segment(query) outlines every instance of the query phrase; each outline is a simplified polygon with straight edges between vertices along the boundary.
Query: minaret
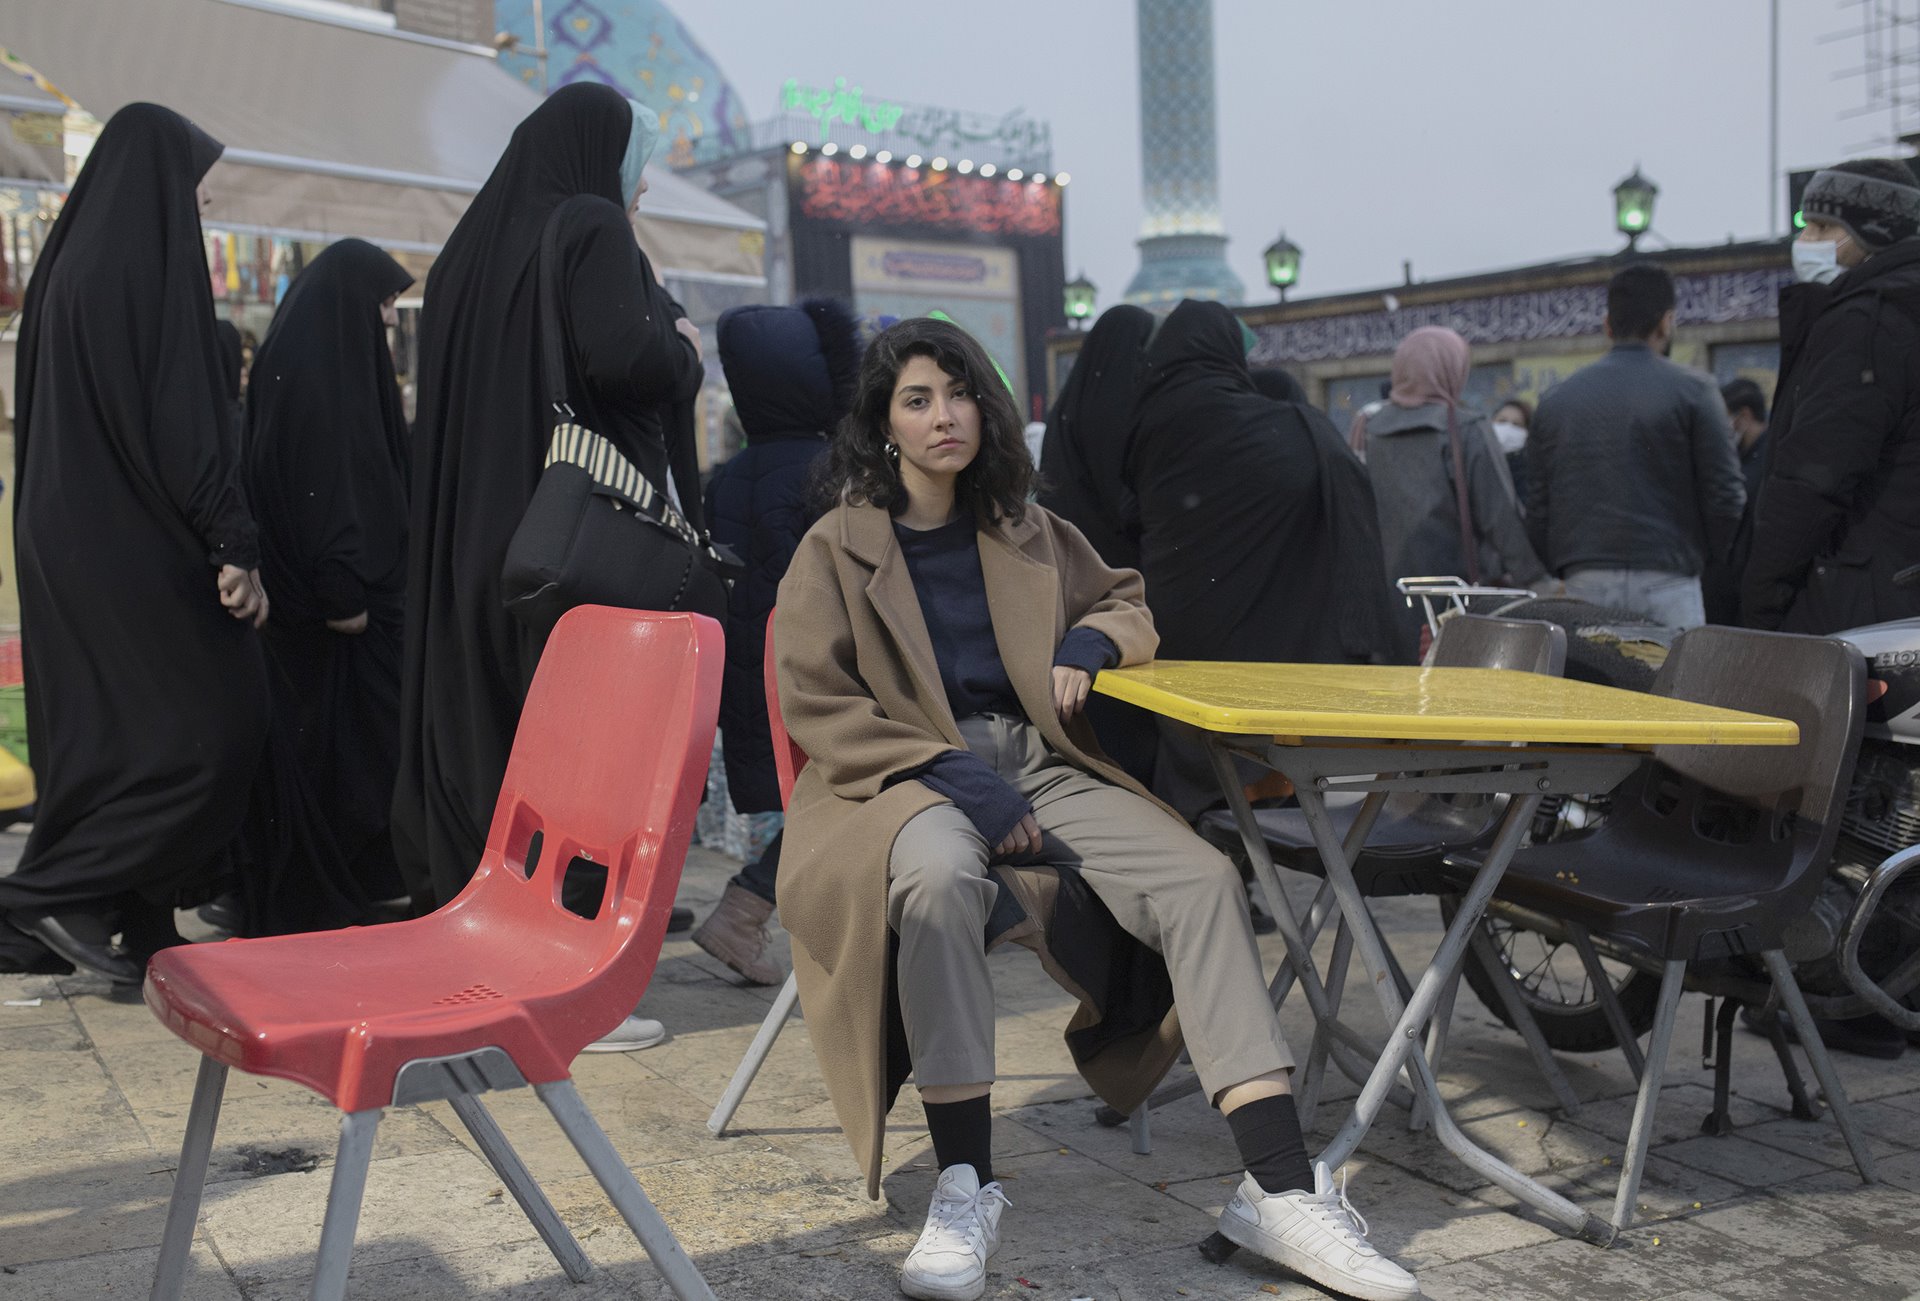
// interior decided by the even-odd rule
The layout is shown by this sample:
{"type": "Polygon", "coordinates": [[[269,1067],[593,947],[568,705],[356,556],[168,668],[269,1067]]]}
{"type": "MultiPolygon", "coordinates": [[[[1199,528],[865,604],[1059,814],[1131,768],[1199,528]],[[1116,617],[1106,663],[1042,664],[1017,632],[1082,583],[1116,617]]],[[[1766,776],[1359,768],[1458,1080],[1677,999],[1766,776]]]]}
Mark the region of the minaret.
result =
{"type": "Polygon", "coordinates": [[[1146,213],[1140,241],[1141,265],[1126,290],[1125,301],[1162,310],[1187,297],[1235,303],[1242,301],[1243,286],[1225,261],[1226,238],[1219,212],[1215,89],[1211,0],[1136,0],[1139,59],[1143,189],[1146,213]]]}

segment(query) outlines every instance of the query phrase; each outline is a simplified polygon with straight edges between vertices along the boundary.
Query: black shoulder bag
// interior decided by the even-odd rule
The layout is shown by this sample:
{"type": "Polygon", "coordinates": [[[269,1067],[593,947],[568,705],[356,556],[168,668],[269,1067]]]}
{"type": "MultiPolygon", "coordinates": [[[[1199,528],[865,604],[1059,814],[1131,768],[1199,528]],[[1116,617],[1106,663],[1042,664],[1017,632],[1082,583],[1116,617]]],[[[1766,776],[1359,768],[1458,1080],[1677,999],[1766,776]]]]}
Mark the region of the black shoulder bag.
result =
{"type": "Polygon", "coordinates": [[[724,585],[740,571],[739,563],[690,525],[662,488],[658,488],[607,439],[578,423],[567,397],[564,359],[565,325],[558,300],[557,210],[543,229],[537,274],[545,389],[555,416],[544,467],[533,496],[508,546],[502,570],[502,599],[508,609],[530,626],[549,630],[566,610],[585,603],[662,612],[689,608],[718,617],[724,610],[724,585]]]}

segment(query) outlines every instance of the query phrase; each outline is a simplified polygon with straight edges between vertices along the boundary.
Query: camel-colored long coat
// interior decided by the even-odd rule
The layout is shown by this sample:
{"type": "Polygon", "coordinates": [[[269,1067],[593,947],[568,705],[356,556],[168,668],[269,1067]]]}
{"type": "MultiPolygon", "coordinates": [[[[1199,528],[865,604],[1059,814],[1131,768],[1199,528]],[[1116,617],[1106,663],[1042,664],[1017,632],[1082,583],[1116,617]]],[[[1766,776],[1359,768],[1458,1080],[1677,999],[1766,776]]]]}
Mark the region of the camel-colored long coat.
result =
{"type": "MultiPolygon", "coordinates": [[[[779,590],[773,638],[782,714],[789,733],[809,757],[789,801],[780,867],[780,900],[810,1035],[840,1123],[866,1175],[869,1196],[878,1199],[887,1095],[888,865],[895,836],[913,816],[944,799],[916,780],[893,780],[965,743],[947,700],[915,587],[885,508],[841,504],[804,537],[779,590]]],[[[1025,712],[1054,751],[1078,767],[1150,799],[1149,793],[1102,754],[1083,714],[1063,728],[1053,703],[1051,671],[1056,650],[1069,627],[1087,626],[1109,637],[1125,665],[1150,661],[1158,642],[1137,571],[1109,569],[1077,529],[1036,505],[1022,521],[981,525],[978,544],[988,604],[1004,668],[1025,712]]],[[[1129,1112],[1151,1091],[1180,1049],[1177,1021],[1171,1011],[1156,1032],[1124,1038],[1081,1066],[1088,1083],[1111,1105],[1129,1112]]],[[[1098,1021],[1098,1014],[1084,1005],[1070,1029],[1098,1021]]]]}

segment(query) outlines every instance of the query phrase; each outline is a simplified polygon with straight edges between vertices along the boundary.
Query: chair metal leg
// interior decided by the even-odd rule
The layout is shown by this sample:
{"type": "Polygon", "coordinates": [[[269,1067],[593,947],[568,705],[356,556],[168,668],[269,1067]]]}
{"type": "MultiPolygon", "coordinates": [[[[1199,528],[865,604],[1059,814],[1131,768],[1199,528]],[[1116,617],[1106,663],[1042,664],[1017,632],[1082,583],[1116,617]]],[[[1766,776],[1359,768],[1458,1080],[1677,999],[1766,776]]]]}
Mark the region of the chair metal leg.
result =
{"type": "Polygon", "coordinates": [[[1483,969],[1488,972],[1502,1001],[1535,1062],[1535,1066],[1569,1117],[1579,1113],[1581,1103],[1557,1062],[1508,964],[1502,957],[1484,921],[1470,939],[1470,944],[1483,969]]]}
{"type": "Polygon", "coordinates": [[[1150,1155],[1152,1151],[1150,1108],[1151,1100],[1139,1105],[1131,1114],[1129,1118],[1132,1153],[1139,1155],[1150,1155]]]}
{"type": "Polygon", "coordinates": [[[796,974],[790,973],[707,1123],[708,1130],[717,1138],[722,1136],[798,1001],[799,993],[796,974]]]}
{"type": "Polygon", "coordinates": [[[376,1131],[384,1110],[376,1108],[344,1114],[324,1219],[316,1269],[309,1291],[310,1301],[344,1301],[355,1235],[376,1131]]]}
{"type": "Polygon", "coordinates": [[[1612,1218],[1615,1228],[1624,1230],[1631,1224],[1651,1137],[1654,1118],[1685,978],[1686,963],[1683,959],[1666,961],[1645,1063],[1639,1077],[1639,1089],[1612,1218]]]}
{"type": "Polygon", "coordinates": [[[1808,1059],[1864,1182],[1875,1183],[1877,1176],[1865,1135],[1858,1130],[1850,1103],[1786,958],[1782,950],[1768,950],[1761,955],[1808,1059]]]}
{"type": "Polygon", "coordinates": [[[534,1085],[535,1090],[607,1194],[679,1301],[715,1301],[714,1295],[575,1090],[571,1079],[534,1085]]]}
{"type": "Polygon", "coordinates": [[[1643,1074],[1644,1062],[1639,1049],[1636,1035],[1619,1002],[1589,935],[1583,927],[1569,923],[1567,929],[1571,940],[1585,967],[1604,1015],[1614,1033],[1630,1071],[1638,1081],[1643,1074]]]}
{"type": "Polygon", "coordinates": [[[455,1095],[447,1099],[490,1164],[573,1283],[584,1282],[593,1268],[586,1254],[560,1218],[479,1097],[472,1095],[455,1095]]]}
{"type": "Polygon", "coordinates": [[[179,1301],[182,1291],[225,1085],[229,1067],[209,1056],[202,1056],[150,1296],[155,1301],[179,1301]]]}

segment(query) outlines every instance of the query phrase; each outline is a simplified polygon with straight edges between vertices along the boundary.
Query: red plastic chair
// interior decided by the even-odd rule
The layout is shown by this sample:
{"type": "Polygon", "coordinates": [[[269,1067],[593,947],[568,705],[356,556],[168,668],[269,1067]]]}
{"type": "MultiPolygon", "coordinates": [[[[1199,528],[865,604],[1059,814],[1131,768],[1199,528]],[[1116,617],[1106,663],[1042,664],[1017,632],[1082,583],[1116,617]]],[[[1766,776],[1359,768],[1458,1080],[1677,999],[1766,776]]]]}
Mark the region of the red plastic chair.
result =
{"type": "Polygon", "coordinates": [[[704,784],[718,712],[723,649],[720,625],[702,616],[582,607],[559,620],[534,675],[479,868],[459,897],[426,918],[376,927],[178,947],[159,953],[148,967],[144,1000],[165,1025],[204,1054],[151,1295],[179,1298],[228,1068],[294,1080],[325,1096],[345,1113],[310,1296],[343,1298],[375,1129],[386,1106],[447,1099],[569,1276],[581,1282],[591,1265],[477,1096],[531,1083],[679,1298],[713,1295],[575,1090],[568,1069],[575,1055],[633,1011],[654,972],[704,784]],[[596,917],[585,919],[561,907],[561,882],[575,858],[606,865],[607,887],[596,917]]]}
{"type": "MultiPolygon", "coordinates": [[[[786,1021],[798,1005],[799,993],[796,975],[791,971],[707,1123],[712,1136],[721,1138],[786,1021]]],[[[808,763],[808,756],[792,739],[784,725],[779,700],[773,641],[773,617],[770,613],[766,631],[763,664],[763,681],[776,773],[783,809],[788,802],[799,773],[808,763]]]]}

